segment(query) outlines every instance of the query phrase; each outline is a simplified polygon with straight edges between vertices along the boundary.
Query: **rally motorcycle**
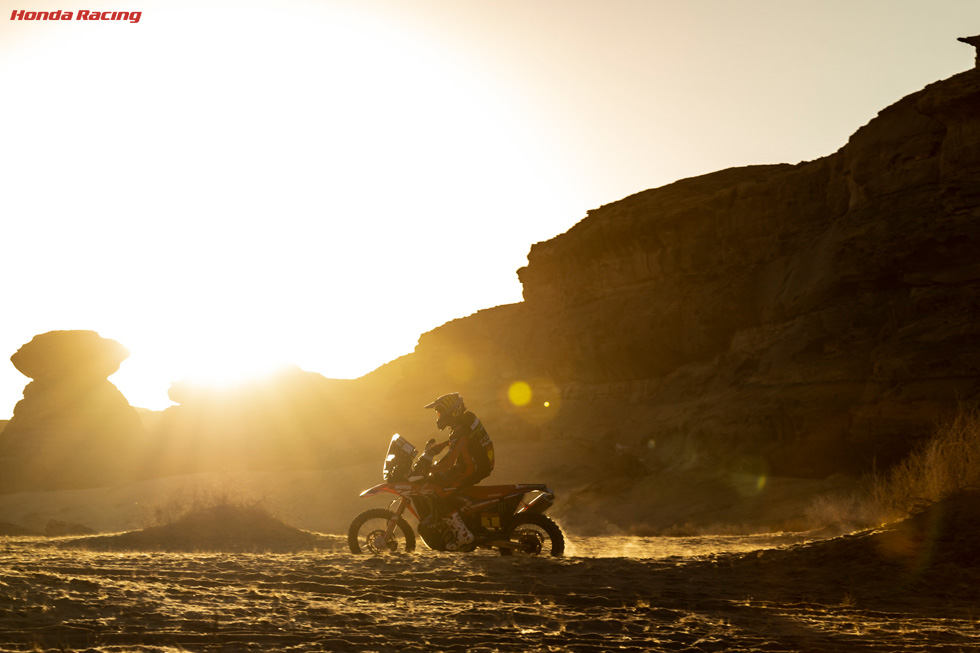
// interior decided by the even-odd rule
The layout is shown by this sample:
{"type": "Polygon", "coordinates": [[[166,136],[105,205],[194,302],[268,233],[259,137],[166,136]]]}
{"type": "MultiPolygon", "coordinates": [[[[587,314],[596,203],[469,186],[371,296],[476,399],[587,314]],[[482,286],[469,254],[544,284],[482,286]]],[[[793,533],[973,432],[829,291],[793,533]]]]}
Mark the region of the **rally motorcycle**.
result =
{"type": "MultiPolygon", "coordinates": [[[[364,511],[353,520],[348,530],[348,541],[351,552],[381,554],[401,551],[412,552],[416,546],[416,534],[404,517],[406,511],[418,519],[418,533],[427,546],[434,550],[445,550],[451,535],[432,505],[437,499],[437,487],[426,481],[434,457],[427,450],[419,457],[417,449],[397,433],[391,439],[383,469],[383,483],[362,492],[360,497],[372,497],[386,492],[396,495],[388,509],[378,508],[364,511]]],[[[520,484],[516,485],[473,486],[457,494],[458,509],[465,524],[474,535],[474,541],[457,549],[466,553],[479,548],[499,550],[502,555],[520,554],[561,556],[564,551],[564,536],[558,525],[542,513],[554,503],[555,493],[544,484],[520,484]]],[[[436,441],[429,440],[426,450],[436,441]]]]}

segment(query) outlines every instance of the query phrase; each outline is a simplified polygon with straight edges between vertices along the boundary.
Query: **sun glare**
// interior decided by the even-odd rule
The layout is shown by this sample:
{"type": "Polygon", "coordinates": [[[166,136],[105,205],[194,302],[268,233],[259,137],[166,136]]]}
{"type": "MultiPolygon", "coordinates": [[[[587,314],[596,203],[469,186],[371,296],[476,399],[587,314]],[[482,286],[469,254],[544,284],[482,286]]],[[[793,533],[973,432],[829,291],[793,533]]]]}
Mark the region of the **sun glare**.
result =
{"type": "Polygon", "coordinates": [[[217,389],[228,389],[267,378],[284,369],[288,365],[282,362],[268,361],[244,361],[240,359],[230,360],[219,360],[206,361],[197,369],[191,369],[183,379],[195,385],[199,385],[217,389]]]}
{"type": "Polygon", "coordinates": [[[250,341],[247,332],[210,335],[204,332],[194,337],[183,338],[176,331],[168,335],[160,332],[156,337],[135,333],[101,333],[105,337],[110,337],[126,345],[130,350],[130,356],[110,379],[132,405],[160,411],[173,403],[167,397],[171,384],[180,381],[217,390],[229,389],[266,378],[295,364],[276,354],[273,348],[264,343],[250,341]]]}
{"type": "Polygon", "coordinates": [[[6,94],[33,100],[4,105],[8,156],[0,158],[0,177],[6,181],[5,211],[20,218],[6,234],[20,243],[44,242],[44,256],[59,265],[32,265],[31,287],[11,289],[10,304],[28,306],[48,329],[91,328],[124,344],[133,353],[112,379],[134,405],[164,407],[169,383],[192,376],[224,383],[286,361],[338,379],[361,375],[413,349],[420,334],[477,310],[522,299],[515,270],[525,264],[529,244],[555,235],[580,216],[515,100],[458,52],[441,51],[435,41],[359,4],[176,2],[146,8],[139,25],[17,24],[17,30],[33,29],[36,42],[18,56],[0,54],[6,94]],[[454,268],[449,243],[459,243],[479,265],[454,268]]]}

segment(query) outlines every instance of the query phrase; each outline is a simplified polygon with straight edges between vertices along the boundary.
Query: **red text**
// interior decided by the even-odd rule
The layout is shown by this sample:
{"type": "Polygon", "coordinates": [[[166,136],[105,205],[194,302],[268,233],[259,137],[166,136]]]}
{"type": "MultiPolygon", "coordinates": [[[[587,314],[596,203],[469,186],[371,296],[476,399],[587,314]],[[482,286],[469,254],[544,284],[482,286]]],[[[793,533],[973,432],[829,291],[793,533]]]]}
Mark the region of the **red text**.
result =
{"type": "Polygon", "coordinates": [[[51,12],[45,11],[39,12],[35,11],[13,10],[10,20],[25,20],[29,21],[42,20],[72,20],[73,16],[77,20],[125,21],[132,23],[139,23],[143,12],[109,11],[102,12],[85,10],[77,10],[77,17],[73,11],[55,11],[51,12]]]}

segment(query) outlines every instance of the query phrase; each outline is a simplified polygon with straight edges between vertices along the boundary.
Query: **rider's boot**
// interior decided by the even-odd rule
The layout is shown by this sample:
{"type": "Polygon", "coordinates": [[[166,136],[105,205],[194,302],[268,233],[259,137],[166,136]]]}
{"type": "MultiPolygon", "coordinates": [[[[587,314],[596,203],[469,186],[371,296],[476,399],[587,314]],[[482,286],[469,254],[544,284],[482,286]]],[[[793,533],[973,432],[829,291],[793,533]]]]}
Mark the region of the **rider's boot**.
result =
{"type": "Polygon", "coordinates": [[[447,527],[449,534],[446,545],[446,549],[450,551],[455,551],[464,546],[474,541],[474,535],[467,527],[463,521],[460,514],[457,510],[442,520],[447,527]]]}

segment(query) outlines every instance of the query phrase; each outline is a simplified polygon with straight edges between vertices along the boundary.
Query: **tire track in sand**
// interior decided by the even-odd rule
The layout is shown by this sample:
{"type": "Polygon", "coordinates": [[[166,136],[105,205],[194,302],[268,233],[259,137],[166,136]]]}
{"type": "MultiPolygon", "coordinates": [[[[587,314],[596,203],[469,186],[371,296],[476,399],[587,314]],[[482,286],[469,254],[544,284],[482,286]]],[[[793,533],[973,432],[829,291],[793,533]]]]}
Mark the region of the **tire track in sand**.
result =
{"type": "Polygon", "coordinates": [[[910,613],[905,602],[889,602],[873,591],[844,603],[840,583],[786,565],[775,583],[753,559],[733,555],[659,560],[615,558],[532,559],[475,554],[459,556],[428,552],[380,558],[357,557],[337,549],[288,554],[99,552],[57,548],[40,539],[12,538],[0,542],[0,651],[161,651],[169,647],[197,651],[265,650],[492,651],[770,651],[829,650],[884,651],[964,650],[979,643],[973,618],[949,609],[949,602],[910,613]]]}

